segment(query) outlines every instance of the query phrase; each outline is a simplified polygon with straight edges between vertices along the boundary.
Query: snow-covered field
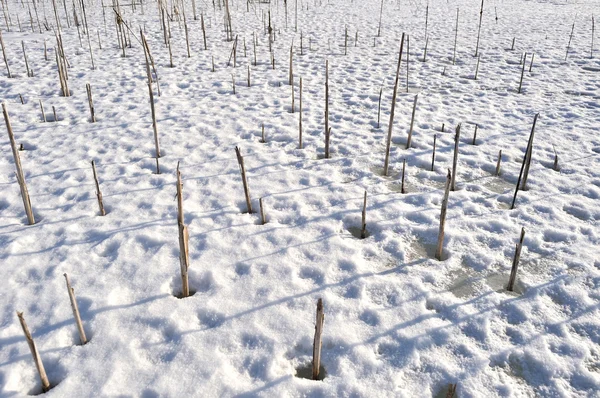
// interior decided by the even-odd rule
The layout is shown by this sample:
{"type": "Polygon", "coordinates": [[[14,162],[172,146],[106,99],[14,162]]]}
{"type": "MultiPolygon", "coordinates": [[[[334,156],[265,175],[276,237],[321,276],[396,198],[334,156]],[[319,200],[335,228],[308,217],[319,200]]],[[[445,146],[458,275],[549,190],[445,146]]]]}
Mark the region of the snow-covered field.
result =
{"type": "Polygon", "coordinates": [[[0,126],[0,396],[7,397],[41,393],[42,387],[15,311],[23,311],[52,384],[48,396],[82,397],[89,396],[252,396],[445,397],[449,383],[458,383],[456,396],[600,396],[600,50],[591,54],[592,14],[600,15],[597,1],[487,0],[483,7],[478,78],[474,80],[480,1],[385,1],[380,38],[377,34],[381,3],[377,0],[288,1],[273,0],[271,4],[230,0],[233,34],[238,36],[237,67],[227,66],[233,43],[226,41],[221,5],[199,0],[184,3],[192,56],[188,59],[182,18],[171,21],[173,69],[163,39],[157,1],[121,4],[123,18],[131,28],[131,46],[122,57],[110,1],[85,1],[95,68],[91,68],[87,37],[73,25],[73,4],[57,2],[72,97],[61,96],[55,56],[56,39],[52,30],[57,26],[51,1],[36,1],[42,35],[31,3],[8,0],[0,19],[12,79],[0,63],[0,99],[7,105],[37,222],[28,226],[4,120],[0,126]],[[175,170],[179,161],[182,175],[184,215],[190,236],[190,298],[177,299],[181,291],[175,170]],[[456,191],[450,192],[443,262],[434,258],[444,185],[453,155],[455,126],[462,122],[456,191]],[[161,96],[153,85],[161,150],[161,174],[156,174],[153,132],[140,27],[144,28],[158,71],[161,96]],[[408,89],[403,55],[390,158],[390,178],[382,172],[401,32],[410,35],[408,89]],[[320,382],[296,376],[311,365],[316,303],[322,297],[325,309],[322,362],[327,376],[320,382]],[[534,117],[539,112],[527,190],[519,192],[515,210],[509,210],[534,117]],[[268,221],[262,226],[257,212],[248,215],[234,147],[242,148],[254,210],[262,196],[268,221]],[[62,273],[69,273],[89,343],[80,345],[62,273]],[[331,158],[324,159],[325,60],[329,62],[331,158]],[[515,292],[506,291],[513,256],[522,226],[526,231],[515,292]],[[95,160],[107,215],[99,216],[90,160],[95,160]],[[303,149],[298,149],[299,77],[303,79],[303,149]],[[367,190],[367,239],[359,239],[363,191],[367,190]],[[290,46],[293,42],[295,114],[288,82],[290,46]],[[275,31],[273,71],[266,28],[269,10],[275,31]],[[414,98],[418,94],[411,150],[405,148],[414,98]],[[97,122],[91,124],[85,85],[91,83],[97,122]],[[524,52],[528,52],[521,94],[517,93],[524,52]],[[406,158],[406,194],[400,193],[400,174],[406,158]],[[459,14],[455,65],[452,61],[457,9],[459,14]],[[21,41],[35,76],[27,77],[21,41]],[[430,171],[434,134],[437,138],[435,169],[430,171]],[[499,150],[503,151],[500,177],[494,175],[499,150]],[[204,17],[208,50],[204,50],[200,14],[204,17]],[[377,126],[379,91],[382,87],[381,126],[377,126]],[[427,14],[428,58],[423,62],[427,14]],[[48,121],[43,123],[38,101],[43,101],[48,121]],[[559,158],[559,171],[553,170],[555,147],[559,158]],[[260,142],[263,122],[267,143],[260,142]],[[257,40],[255,67],[253,33],[257,40]]]}

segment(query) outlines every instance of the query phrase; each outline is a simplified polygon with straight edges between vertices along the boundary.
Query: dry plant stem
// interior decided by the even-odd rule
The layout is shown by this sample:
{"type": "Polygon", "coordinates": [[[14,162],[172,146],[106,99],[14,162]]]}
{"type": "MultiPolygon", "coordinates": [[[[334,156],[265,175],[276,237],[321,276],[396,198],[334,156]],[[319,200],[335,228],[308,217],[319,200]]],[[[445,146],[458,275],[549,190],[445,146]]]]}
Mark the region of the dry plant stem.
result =
{"type": "Polygon", "coordinates": [[[204,50],[207,50],[207,45],[206,34],[204,21],[203,14],[201,14],[201,25],[203,34],[204,50]]]}
{"type": "Polygon", "coordinates": [[[529,70],[530,73],[532,70],[533,63],[535,55],[535,53],[533,53],[532,56],[530,63],[529,70]]]}
{"type": "Polygon", "coordinates": [[[495,171],[495,175],[498,176],[500,175],[501,162],[502,158],[502,150],[500,150],[498,156],[498,158],[495,171]]]}
{"type": "Polygon", "coordinates": [[[13,133],[7,109],[6,104],[2,102],[2,108],[11,147],[16,168],[16,174],[18,183],[19,183],[21,195],[23,200],[25,211],[28,219],[29,225],[35,224],[35,220],[31,205],[24,174],[21,164],[20,157],[13,133]]]}
{"type": "Polygon", "coordinates": [[[590,54],[590,58],[593,58],[594,40],[595,28],[594,21],[594,17],[592,14],[591,20],[592,24],[591,33],[591,41],[590,54]]]}
{"type": "Polygon", "coordinates": [[[406,159],[404,159],[403,162],[402,172],[401,181],[401,193],[404,194],[406,193],[405,188],[405,175],[406,163],[406,159]]]}
{"type": "Polygon", "coordinates": [[[264,205],[263,200],[263,198],[260,198],[259,201],[260,212],[261,222],[262,225],[266,224],[266,217],[264,205]]]}
{"type": "Polygon", "coordinates": [[[302,134],[303,130],[302,125],[302,116],[303,110],[302,101],[303,81],[302,77],[300,77],[299,90],[299,149],[302,149],[303,147],[302,134]]]}
{"type": "Polygon", "coordinates": [[[79,334],[81,345],[85,345],[88,341],[83,327],[78,307],[74,293],[74,289],[71,286],[67,273],[63,273],[65,278],[71,305],[71,306],[77,327],[79,334]]]}
{"type": "Polygon", "coordinates": [[[525,230],[526,229],[522,228],[520,239],[516,247],[512,265],[511,272],[508,283],[507,288],[508,291],[513,291],[516,279],[518,267],[519,262],[523,243],[525,234],[525,230]]]}
{"type": "Polygon", "coordinates": [[[459,146],[460,132],[461,124],[459,124],[456,128],[455,138],[455,142],[453,160],[452,178],[451,183],[451,190],[455,192],[455,183],[457,168],[457,162],[458,158],[459,146]]]}
{"type": "Polygon", "coordinates": [[[366,216],[367,196],[367,191],[365,191],[364,194],[363,208],[362,213],[361,232],[361,239],[365,239],[367,231],[366,230],[366,216]]]}
{"type": "Polygon", "coordinates": [[[329,124],[329,96],[328,73],[328,60],[326,60],[326,70],[325,93],[325,158],[329,158],[329,131],[330,133],[329,124]]]}
{"type": "Polygon", "coordinates": [[[324,312],[322,300],[320,297],[317,304],[316,319],[315,332],[313,346],[312,376],[313,380],[318,380],[320,371],[321,350],[322,346],[322,335],[324,319],[324,312]]]}
{"type": "Polygon", "coordinates": [[[179,168],[179,163],[178,161],[177,170],[177,192],[178,214],[177,221],[178,221],[180,256],[180,264],[182,283],[182,297],[184,298],[189,296],[189,281],[188,277],[189,259],[189,235],[187,226],[184,224],[183,209],[183,202],[182,191],[183,187],[181,175],[179,168]]]}
{"type": "Polygon", "coordinates": [[[480,62],[480,58],[478,54],[477,58],[476,69],[474,77],[474,80],[477,80],[479,67],[480,62]]]}
{"type": "Polygon", "coordinates": [[[44,110],[43,104],[41,100],[39,100],[40,107],[42,116],[42,121],[45,122],[47,121],[46,118],[44,110]]]}
{"type": "Polygon", "coordinates": [[[539,113],[534,116],[534,119],[532,129],[527,146],[525,155],[523,159],[522,165],[519,176],[517,182],[513,199],[510,209],[514,209],[518,192],[520,187],[524,169],[526,165],[528,159],[529,147],[533,144],[534,131],[536,123],[539,113]]]}
{"type": "Polygon", "coordinates": [[[524,75],[526,60],[527,53],[525,53],[523,60],[522,67],[522,71],[521,75],[518,89],[518,93],[521,93],[522,84],[524,75]]]}
{"type": "Polygon", "coordinates": [[[239,148],[236,145],[235,149],[238,162],[240,169],[244,190],[247,207],[247,213],[253,213],[250,195],[246,172],[243,157],[239,148]]]}
{"type": "Polygon", "coordinates": [[[457,6],[456,22],[455,33],[455,37],[453,55],[452,62],[453,66],[455,64],[456,56],[457,37],[458,33],[459,12],[459,9],[457,6]]]}
{"type": "Polygon", "coordinates": [[[525,191],[528,178],[529,171],[532,158],[533,143],[535,132],[535,123],[537,118],[535,119],[534,120],[534,124],[532,128],[531,134],[530,141],[528,145],[528,150],[526,154],[526,162],[523,177],[522,184],[520,189],[525,191]]]}
{"type": "Polygon", "coordinates": [[[409,149],[411,146],[411,142],[415,116],[418,94],[416,94],[414,100],[412,113],[410,127],[407,140],[406,149],[409,149]]]}
{"type": "Polygon", "coordinates": [[[95,161],[92,160],[91,165],[92,163],[93,175],[96,188],[96,194],[98,202],[100,214],[101,216],[105,216],[106,214],[103,203],[102,193],[101,193],[95,165],[95,161]]]}
{"type": "Polygon", "coordinates": [[[93,100],[90,83],[86,84],[86,89],[87,93],[88,101],[91,117],[91,122],[94,123],[96,122],[94,105],[93,104],[93,100]]]}
{"type": "Polygon", "coordinates": [[[452,177],[449,169],[448,172],[445,186],[445,190],[441,208],[440,220],[437,246],[435,256],[437,260],[442,260],[443,247],[444,241],[445,225],[449,194],[451,181],[452,177]]]}
{"type": "Polygon", "coordinates": [[[32,355],[34,361],[42,384],[42,388],[43,392],[47,392],[50,388],[50,384],[42,361],[39,355],[39,353],[29,330],[23,316],[23,313],[17,311],[17,315],[19,319],[23,332],[24,333],[32,355]]]}
{"type": "Polygon", "coordinates": [[[406,91],[408,94],[409,90],[409,65],[410,41],[409,42],[410,37],[408,34],[406,37],[407,50],[406,55],[407,53],[406,65],[407,63],[406,72],[406,91]]]}
{"type": "Polygon", "coordinates": [[[3,56],[7,71],[7,74],[8,78],[12,78],[7,58],[5,45],[3,39],[2,34],[0,29],[0,46],[2,50],[3,56]]]}
{"type": "Polygon", "coordinates": [[[574,27],[575,23],[573,23],[568,44],[566,51],[565,60],[566,61],[568,57],[570,46],[572,40],[574,29],[574,27]]]}
{"type": "Polygon", "coordinates": [[[480,15],[478,29],[476,46],[475,55],[473,56],[478,57],[478,51],[480,39],[480,36],[482,21],[483,12],[484,0],[482,0],[481,5],[480,11],[480,15]]]}
{"type": "Polygon", "coordinates": [[[455,383],[453,384],[449,384],[448,389],[448,391],[446,395],[446,398],[454,398],[456,393],[457,384],[455,383]]]}
{"type": "Polygon", "coordinates": [[[472,142],[472,145],[476,145],[477,132],[478,128],[478,124],[475,124],[474,134],[472,142]]]}
{"type": "Polygon", "coordinates": [[[33,72],[29,67],[26,51],[24,43],[24,41],[20,41],[22,42],[22,47],[24,58],[26,68],[26,72],[28,77],[33,77],[33,72]]]}
{"type": "Polygon", "coordinates": [[[377,122],[377,128],[380,128],[380,120],[381,106],[382,92],[382,88],[380,88],[378,103],[378,107],[377,122]]]}
{"type": "Polygon", "coordinates": [[[403,49],[404,41],[405,34],[403,32],[401,39],[400,49],[399,53],[397,69],[392,99],[390,118],[388,129],[388,132],[386,144],[386,152],[383,172],[384,176],[388,176],[389,166],[389,159],[393,126],[394,115],[395,111],[396,100],[398,87],[400,68],[403,49]]]}
{"type": "Polygon", "coordinates": [[[427,51],[429,38],[427,36],[426,40],[423,56],[423,61],[421,62],[426,62],[427,51]]]}
{"type": "Polygon", "coordinates": [[[437,134],[434,134],[433,150],[432,154],[431,171],[434,171],[435,157],[436,148],[436,144],[437,134]]]}

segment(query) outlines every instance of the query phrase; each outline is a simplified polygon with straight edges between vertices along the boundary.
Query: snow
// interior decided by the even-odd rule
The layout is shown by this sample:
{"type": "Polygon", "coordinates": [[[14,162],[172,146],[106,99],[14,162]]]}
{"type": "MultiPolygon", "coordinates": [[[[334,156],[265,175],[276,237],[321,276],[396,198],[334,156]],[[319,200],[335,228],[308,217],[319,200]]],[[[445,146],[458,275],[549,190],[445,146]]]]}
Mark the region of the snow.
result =
{"type": "MultiPolygon", "coordinates": [[[[185,4],[192,56],[187,58],[183,22],[171,21],[174,68],[170,68],[156,2],[144,3],[144,9],[121,5],[122,14],[133,31],[125,59],[117,46],[113,10],[106,7],[106,27],[100,1],[85,3],[96,70],[92,70],[85,35],[81,46],[69,4],[70,29],[58,3],[72,97],[61,97],[55,58],[56,40],[52,31],[32,32],[26,3],[9,0],[10,32],[2,15],[2,33],[13,78],[0,65],[0,97],[7,105],[26,177],[37,224],[28,226],[6,131],[0,134],[0,280],[0,396],[39,394],[42,387],[15,312],[23,311],[52,384],[47,396],[312,396],[445,396],[449,383],[458,383],[457,396],[596,396],[600,390],[600,140],[599,136],[600,54],[590,55],[592,14],[599,15],[598,4],[590,1],[489,1],[484,4],[478,79],[473,79],[480,2],[456,0],[428,4],[428,57],[424,63],[426,1],[385,2],[381,35],[377,37],[380,1],[298,2],[298,31],[295,27],[294,2],[289,2],[286,29],[284,2],[271,2],[271,18],[276,30],[274,71],[263,23],[269,4],[231,2],[232,26],[238,38],[237,68],[226,67],[233,43],[224,41],[223,10],[209,2],[196,1],[198,20],[194,20],[190,1],[185,4]],[[161,147],[161,174],[155,174],[154,144],[143,51],[136,38],[142,25],[156,62],[162,95],[155,98],[161,147]],[[183,180],[184,218],[190,233],[190,286],[195,295],[181,299],[175,170],[179,161],[183,180]],[[403,59],[392,141],[390,178],[381,174],[401,32],[410,34],[409,89],[403,59]],[[450,193],[443,261],[434,258],[444,183],[453,157],[454,127],[462,122],[456,191],[450,193]],[[321,382],[298,377],[311,364],[316,302],[322,297],[325,309],[322,363],[326,376],[321,382]],[[535,113],[539,115],[527,191],[519,191],[515,210],[509,210],[535,113]],[[254,210],[263,197],[268,223],[261,226],[258,213],[248,215],[234,146],[242,148],[254,210]],[[69,273],[89,342],[81,347],[62,273],[69,273]],[[325,60],[329,60],[331,159],[324,159],[325,60]],[[514,252],[522,226],[527,230],[514,293],[505,291],[514,252]],[[95,159],[107,216],[99,217],[90,161],[95,159]],[[289,47],[294,40],[295,113],[291,113],[291,90],[288,81],[289,47]],[[303,149],[298,149],[299,76],[303,78],[303,149]],[[367,194],[367,239],[358,239],[364,190],[367,194]],[[405,148],[415,94],[419,93],[411,149],[405,148]],[[91,124],[84,84],[91,83],[97,121],[91,124]],[[407,159],[406,194],[399,193],[402,160],[407,159]],[[26,75],[20,40],[24,40],[33,77],[26,75]],[[204,51],[199,13],[204,13],[209,50],[204,51]],[[528,52],[521,95],[517,93],[523,53],[528,52]],[[452,63],[457,6],[459,13],[456,65],[452,63]],[[376,116],[380,87],[383,91],[380,128],[376,116]],[[437,137],[435,169],[430,171],[434,133],[437,137]],[[503,151],[500,177],[494,175],[499,149],[503,151]],[[253,66],[253,31],[257,38],[257,66],[253,66]],[[43,101],[48,123],[42,122],[38,100],[43,101]],[[554,148],[558,151],[560,171],[553,170],[554,148]],[[344,56],[344,26],[348,27],[348,49],[344,56]],[[566,62],[565,57],[573,22],[575,27],[566,62]],[[264,122],[267,143],[259,142],[264,122]],[[247,66],[251,69],[251,87],[247,87],[247,66]],[[48,61],[44,61],[44,39],[48,45],[48,61]],[[477,145],[471,145],[476,123],[477,145]]],[[[41,20],[56,26],[51,1],[36,2],[41,20]]]]}

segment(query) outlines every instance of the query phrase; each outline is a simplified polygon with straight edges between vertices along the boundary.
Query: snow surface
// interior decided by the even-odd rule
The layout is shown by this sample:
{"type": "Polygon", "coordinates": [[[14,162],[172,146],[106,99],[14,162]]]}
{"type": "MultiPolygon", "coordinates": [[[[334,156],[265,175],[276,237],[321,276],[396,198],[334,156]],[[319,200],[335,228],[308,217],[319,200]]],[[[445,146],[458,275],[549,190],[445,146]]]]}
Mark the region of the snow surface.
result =
{"type": "MultiPolygon", "coordinates": [[[[0,395],[7,397],[40,393],[41,385],[15,312],[23,311],[53,386],[47,396],[204,396],[302,396],[443,397],[449,383],[458,383],[457,396],[600,396],[600,111],[600,52],[590,56],[592,14],[600,15],[597,1],[485,1],[478,78],[474,80],[479,1],[430,1],[428,12],[428,56],[424,63],[426,0],[385,2],[381,37],[376,38],[380,1],[298,1],[298,28],[295,32],[295,2],[288,2],[287,29],[284,2],[272,0],[271,17],[276,30],[275,70],[271,69],[268,42],[262,19],[270,5],[232,0],[232,24],[239,41],[236,68],[226,66],[232,47],[223,34],[223,11],[209,2],[196,0],[198,20],[193,19],[191,1],[185,1],[192,56],[187,58],[183,24],[171,21],[174,68],[170,68],[155,1],[143,7],[120,6],[134,33],[144,26],[157,66],[162,96],[155,96],[162,153],[160,175],[155,174],[154,146],[143,53],[136,38],[124,59],[117,45],[112,9],[106,8],[106,27],[99,0],[86,2],[96,69],[92,71],[85,35],[80,43],[69,3],[70,29],[58,1],[72,97],[60,97],[52,31],[32,32],[26,2],[8,0],[12,26],[9,33],[2,15],[2,31],[13,78],[0,65],[0,98],[8,106],[37,221],[28,227],[16,179],[9,141],[2,124],[0,140],[0,395]],[[180,299],[175,172],[178,161],[183,175],[185,223],[189,226],[192,297],[180,299]],[[409,90],[403,61],[391,152],[391,177],[382,177],[385,143],[401,32],[410,34],[409,90]],[[462,122],[456,191],[450,194],[443,262],[433,259],[446,172],[452,162],[454,127],[462,122]],[[327,376],[320,382],[295,376],[311,363],[316,301],[323,297],[325,314],[322,361],[327,376]],[[519,192],[516,209],[509,209],[534,116],[539,111],[528,190],[519,192]],[[244,155],[254,209],[263,196],[269,223],[260,226],[258,214],[247,214],[234,146],[244,155]],[[90,343],[80,347],[63,276],[70,275],[90,343]],[[331,159],[323,159],[325,60],[329,60],[331,159]],[[515,246],[522,226],[526,233],[515,293],[505,291],[515,246]],[[99,217],[90,162],[96,160],[107,216],[99,217]],[[303,77],[304,149],[298,149],[298,77],[303,77]],[[292,115],[288,78],[289,48],[293,39],[296,110],[292,115]],[[368,191],[367,240],[357,239],[364,191],[368,191]],[[415,93],[419,94],[411,150],[404,149],[415,93]],[[90,123],[85,84],[92,85],[97,123],[90,123]],[[253,62],[252,32],[256,32],[258,66],[251,65],[251,88],[246,85],[247,66],[253,62]],[[452,64],[456,8],[460,7],[456,63],[452,64]],[[407,160],[406,194],[400,194],[399,177],[403,159],[407,160]],[[523,51],[528,53],[522,93],[517,94],[523,51]],[[24,40],[34,78],[26,75],[20,40],[24,40]],[[209,51],[203,49],[200,12],[205,14],[209,51]],[[434,133],[438,135],[435,171],[429,171],[434,133]],[[376,128],[379,88],[383,88],[381,127],[376,128]],[[501,176],[493,176],[499,149],[503,151],[501,176]],[[48,123],[42,123],[38,100],[44,102],[48,123]],[[558,151],[560,171],[553,171],[554,145],[558,151]],[[565,55],[573,22],[575,26],[567,61],[565,55]],[[344,56],[344,26],[348,27],[348,50],[344,56]],[[263,122],[268,142],[259,142],[263,122]],[[471,144],[475,123],[478,127],[476,146],[471,144]],[[44,61],[44,39],[48,44],[48,61],[44,61]],[[231,75],[236,79],[236,94],[232,94],[231,75]]],[[[37,3],[40,19],[55,27],[51,1],[37,3]]]]}

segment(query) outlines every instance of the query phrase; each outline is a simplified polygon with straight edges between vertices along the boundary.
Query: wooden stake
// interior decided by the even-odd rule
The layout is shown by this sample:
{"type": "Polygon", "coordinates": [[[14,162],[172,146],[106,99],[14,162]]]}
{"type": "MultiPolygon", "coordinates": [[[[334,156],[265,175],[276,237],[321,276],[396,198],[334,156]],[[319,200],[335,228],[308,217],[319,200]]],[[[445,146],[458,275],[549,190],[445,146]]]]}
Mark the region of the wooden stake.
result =
{"type": "Polygon", "coordinates": [[[20,157],[13,133],[7,109],[6,104],[2,102],[2,108],[11,147],[16,168],[16,174],[18,183],[20,187],[21,194],[26,214],[28,219],[29,225],[35,224],[35,220],[31,205],[27,187],[23,170],[21,164],[20,157]]]}
{"type": "Polygon", "coordinates": [[[91,87],[89,83],[87,84],[86,85],[86,89],[87,93],[88,101],[91,117],[91,122],[94,123],[96,122],[95,113],[93,102],[92,92],[91,91],[91,87]]]}
{"type": "Polygon", "coordinates": [[[418,97],[418,93],[417,95],[415,95],[412,113],[410,127],[407,140],[406,149],[409,149],[411,145],[411,141],[414,123],[415,114],[416,110],[416,106],[418,97]]]}
{"type": "Polygon", "coordinates": [[[264,124],[263,122],[262,124],[262,130],[261,139],[261,143],[266,143],[265,131],[264,124]]]}
{"type": "Polygon", "coordinates": [[[290,51],[289,68],[288,84],[292,86],[293,86],[293,41],[292,44],[290,47],[290,51]]]}
{"type": "Polygon", "coordinates": [[[522,228],[520,239],[516,247],[515,254],[513,260],[511,271],[507,288],[508,291],[513,291],[516,279],[519,261],[525,234],[525,230],[526,229],[522,228]]]}
{"type": "Polygon", "coordinates": [[[365,239],[367,234],[366,227],[366,216],[367,196],[367,192],[365,189],[364,196],[363,207],[362,214],[361,233],[361,239],[365,239]]]}
{"type": "Polygon", "coordinates": [[[260,211],[261,221],[262,225],[266,224],[267,221],[266,220],[265,209],[263,203],[263,198],[260,198],[259,201],[260,211]]]}
{"type": "Polygon", "coordinates": [[[35,364],[42,384],[42,389],[44,393],[50,390],[50,384],[47,376],[45,370],[43,363],[39,355],[39,353],[29,330],[23,316],[23,313],[17,311],[17,315],[19,319],[22,329],[24,333],[32,355],[35,364]]]}
{"type": "Polygon", "coordinates": [[[77,327],[79,333],[81,345],[85,345],[88,341],[83,327],[78,307],[74,293],[74,289],[71,286],[67,273],[63,273],[65,278],[71,305],[71,306],[77,327]]]}
{"type": "Polygon", "coordinates": [[[428,45],[428,42],[429,40],[427,36],[426,40],[423,56],[423,61],[421,62],[426,62],[426,58],[428,45]]]}
{"type": "Polygon", "coordinates": [[[406,36],[407,52],[407,60],[406,65],[407,63],[406,72],[406,91],[408,94],[409,90],[409,51],[410,47],[409,46],[409,40],[410,36],[408,35],[406,36]]]}
{"type": "Polygon", "coordinates": [[[571,42],[572,40],[574,29],[574,27],[575,23],[573,23],[568,44],[566,51],[565,61],[567,60],[570,47],[571,42]]]}
{"type": "Polygon", "coordinates": [[[253,213],[249,190],[243,156],[242,157],[240,149],[236,145],[235,149],[238,162],[242,178],[245,196],[247,207],[247,211],[249,214],[253,213]]]}
{"type": "Polygon", "coordinates": [[[479,67],[480,62],[480,58],[478,54],[477,58],[476,69],[474,77],[474,80],[477,80],[479,67]]]}
{"type": "Polygon", "coordinates": [[[478,124],[475,124],[474,134],[472,142],[472,145],[476,145],[477,132],[478,128],[478,124]]]}
{"type": "Polygon", "coordinates": [[[100,190],[99,183],[98,179],[94,160],[92,160],[91,165],[92,163],[93,175],[94,179],[96,188],[96,194],[98,202],[100,214],[101,216],[105,216],[106,214],[103,204],[102,194],[100,190]]]}
{"type": "Polygon", "coordinates": [[[459,13],[459,9],[457,6],[456,22],[455,33],[455,37],[453,55],[452,62],[453,66],[455,64],[456,56],[457,37],[458,33],[458,29],[459,13]]]}
{"type": "Polygon", "coordinates": [[[44,110],[43,104],[41,100],[39,100],[40,107],[42,116],[42,121],[45,122],[47,121],[46,118],[44,110]]]}
{"type": "Polygon", "coordinates": [[[3,56],[7,71],[7,74],[8,78],[12,78],[11,71],[10,73],[9,63],[8,63],[6,50],[2,34],[0,29],[0,45],[2,49],[3,56]]]}
{"type": "Polygon", "coordinates": [[[406,163],[406,159],[404,159],[403,162],[402,172],[401,183],[401,193],[404,194],[406,193],[405,188],[405,175],[406,163]]]}
{"type": "Polygon", "coordinates": [[[459,148],[460,130],[461,124],[459,124],[456,128],[455,139],[454,137],[455,143],[454,149],[453,166],[452,173],[451,190],[455,192],[455,183],[457,168],[457,164],[459,148]]]}
{"type": "Polygon", "coordinates": [[[187,226],[184,224],[183,207],[183,200],[182,191],[183,187],[181,175],[179,168],[179,163],[178,161],[177,170],[177,190],[178,212],[178,218],[177,216],[179,235],[180,257],[180,267],[182,282],[182,298],[188,297],[190,293],[189,288],[188,270],[189,266],[189,235],[187,226]]]}
{"type": "Polygon", "coordinates": [[[249,87],[251,86],[250,71],[250,65],[248,65],[247,68],[247,86],[249,87]]]}
{"type": "Polygon", "coordinates": [[[502,156],[502,150],[500,150],[498,156],[497,164],[496,166],[495,175],[498,176],[500,175],[500,171],[502,156]]]}
{"type": "Polygon", "coordinates": [[[329,158],[329,136],[330,132],[329,123],[329,96],[328,73],[328,60],[326,60],[326,70],[325,93],[325,158],[329,158]]]}
{"type": "Polygon", "coordinates": [[[292,82],[291,86],[290,84],[291,92],[291,113],[295,113],[295,95],[293,81],[292,82]]]}
{"type": "Polygon", "coordinates": [[[330,143],[331,127],[329,127],[325,136],[325,157],[326,159],[330,158],[330,143]]]}
{"type": "Polygon", "coordinates": [[[518,192],[520,187],[524,169],[525,169],[528,159],[529,150],[533,143],[535,125],[538,117],[539,113],[535,115],[527,147],[525,155],[523,159],[522,165],[516,186],[514,195],[510,210],[511,209],[514,209],[518,192]]]}
{"type": "Polygon", "coordinates": [[[22,39],[22,46],[24,58],[25,63],[26,67],[27,76],[30,77],[34,77],[33,70],[30,70],[27,57],[24,41],[22,39]]]}
{"type": "Polygon", "coordinates": [[[440,223],[439,227],[437,247],[435,256],[437,260],[442,260],[443,247],[444,241],[445,225],[449,194],[450,187],[452,176],[449,169],[448,172],[445,187],[445,191],[443,199],[441,208],[440,223]]]}
{"type": "Polygon", "coordinates": [[[511,48],[510,50],[514,50],[515,42],[516,38],[514,37],[513,36],[511,48]]]}
{"type": "Polygon", "coordinates": [[[54,122],[58,122],[58,118],[55,106],[53,104],[52,108],[54,120],[54,122]]]}
{"type": "Polygon", "coordinates": [[[389,159],[391,144],[392,132],[396,101],[401,61],[403,49],[405,33],[402,34],[399,55],[397,69],[392,99],[390,118],[388,129],[388,132],[386,144],[386,152],[383,172],[384,176],[388,176],[389,166],[389,159]]]}
{"type": "Polygon", "coordinates": [[[436,144],[437,134],[434,134],[433,150],[432,154],[431,171],[434,171],[435,156],[436,148],[436,144]]]}
{"type": "Polygon", "coordinates": [[[322,335],[324,319],[324,314],[323,303],[320,297],[317,304],[316,319],[315,332],[313,346],[313,351],[312,374],[313,380],[318,380],[320,371],[321,352],[322,344],[322,335]]]}
{"type": "Polygon", "coordinates": [[[532,56],[529,68],[529,73],[530,71],[531,73],[533,64],[535,53],[533,53],[532,56]]]}
{"type": "MultiPolygon", "coordinates": [[[[203,15],[203,12],[201,15],[201,25],[203,34],[204,50],[207,50],[207,44],[205,27],[203,15]]],[[[214,72],[214,67],[213,70],[214,72]]]]}
{"type": "Polygon", "coordinates": [[[528,147],[528,151],[526,155],[527,160],[525,166],[521,188],[521,190],[525,190],[526,188],[527,181],[531,162],[532,158],[533,142],[534,137],[535,119],[534,121],[534,125],[532,128],[530,141],[528,147]]]}

